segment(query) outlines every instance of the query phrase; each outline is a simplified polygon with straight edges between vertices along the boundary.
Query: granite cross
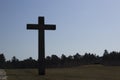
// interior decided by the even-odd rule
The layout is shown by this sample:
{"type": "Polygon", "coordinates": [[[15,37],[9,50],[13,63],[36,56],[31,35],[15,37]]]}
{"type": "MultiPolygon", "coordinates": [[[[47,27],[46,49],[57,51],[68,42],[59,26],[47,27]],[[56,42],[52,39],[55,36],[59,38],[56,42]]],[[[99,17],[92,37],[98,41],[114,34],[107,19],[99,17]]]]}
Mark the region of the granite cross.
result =
{"type": "Polygon", "coordinates": [[[56,25],[54,25],[46,24],[48,25],[44,24],[44,17],[38,17],[38,24],[27,24],[27,29],[33,29],[38,30],[38,74],[41,75],[45,75],[45,30],[55,30],[56,29],[56,25]]]}

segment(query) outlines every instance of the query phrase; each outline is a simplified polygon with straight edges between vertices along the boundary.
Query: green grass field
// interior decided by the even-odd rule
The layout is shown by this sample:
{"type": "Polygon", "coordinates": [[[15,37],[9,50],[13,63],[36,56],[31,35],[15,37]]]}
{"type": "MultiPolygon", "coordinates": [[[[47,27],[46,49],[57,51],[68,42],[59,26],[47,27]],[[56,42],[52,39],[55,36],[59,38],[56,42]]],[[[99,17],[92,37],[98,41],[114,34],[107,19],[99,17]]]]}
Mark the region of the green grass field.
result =
{"type": "Polygon", "coordinates": [[[70,68],[63,68],[47,69],[46,71],[46,75],[44,76],[38,76],[38,74],[37,69],[6,69],[7,74],[8,78],[8,80],[120,80],[120,66],[110,66],[94,65],[87,65],[83,66],[70,68]]]}

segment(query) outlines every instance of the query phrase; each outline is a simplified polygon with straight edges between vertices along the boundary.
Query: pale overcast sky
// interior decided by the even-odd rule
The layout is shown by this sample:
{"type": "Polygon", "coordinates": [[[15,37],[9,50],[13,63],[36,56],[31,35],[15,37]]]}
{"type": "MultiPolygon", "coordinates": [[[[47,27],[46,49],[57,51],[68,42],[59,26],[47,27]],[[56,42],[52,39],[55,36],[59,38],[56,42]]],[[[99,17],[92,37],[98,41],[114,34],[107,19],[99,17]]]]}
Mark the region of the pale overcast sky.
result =
{"type": "Polygon", "coordinates": [[[38,16],[44,16],[45,18],[45,23],[48,24],[56,24],[56,31],[46,31],[46,56],[51,56],[49,55],[55,54],[59,56],[62,54],[69,55],[73,55],[77,53],[77,52],[82,55],[86,52],[94,53],[95,54],[99,55],[103,55],[104,50],[106,49],[109,51],[120,51],[120,0],[0,0],[0,53],[4,53],[7,59],[11,59],[12,56],[15,56],[20,59],[24,59],[30,57],[34,57],[32,58],[37,59],[38,55],[38,35],[37,31],[33,30],[26,30],[26,24],[30,23],[37,24],[38,18],[38,16]]]}

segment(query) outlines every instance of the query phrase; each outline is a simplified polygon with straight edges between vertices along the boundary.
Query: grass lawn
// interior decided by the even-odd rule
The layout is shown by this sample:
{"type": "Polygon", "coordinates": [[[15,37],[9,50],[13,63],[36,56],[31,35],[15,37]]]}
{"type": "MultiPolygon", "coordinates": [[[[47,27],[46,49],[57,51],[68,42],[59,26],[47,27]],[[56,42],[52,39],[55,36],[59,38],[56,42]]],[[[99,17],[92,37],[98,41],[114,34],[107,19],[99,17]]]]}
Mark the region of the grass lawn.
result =
{"type": "Polygon", "coordinates": [[[38,76],[38,74],[37,69],[6,69],[5,71],[7,72],[8,80],[120,80],[120,66],[110,66],[94,65],[87,65],[83,66],[70,68],[58,68],[50,69],[46,69],[46,75],[44,76],[38,76]]]}

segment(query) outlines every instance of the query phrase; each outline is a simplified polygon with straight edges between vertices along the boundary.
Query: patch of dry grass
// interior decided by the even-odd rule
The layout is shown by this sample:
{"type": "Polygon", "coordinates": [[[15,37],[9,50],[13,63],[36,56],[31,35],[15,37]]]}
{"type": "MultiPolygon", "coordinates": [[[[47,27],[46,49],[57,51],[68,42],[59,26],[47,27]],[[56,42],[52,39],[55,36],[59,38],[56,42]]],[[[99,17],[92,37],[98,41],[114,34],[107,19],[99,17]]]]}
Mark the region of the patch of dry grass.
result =
{"type": "Polygon", "coordinates": [[[46,71],[46,75],[44,76],[38,76],[37,71],[37,69],[8,69],[6,70],[8,78],[8,80],[120,80],[120,66],[114,67],[116,66],[110,66],[94,65],[85,65],[87,66],[83,66],[71,68],[63,68],[47,69],[46,71]]]}

